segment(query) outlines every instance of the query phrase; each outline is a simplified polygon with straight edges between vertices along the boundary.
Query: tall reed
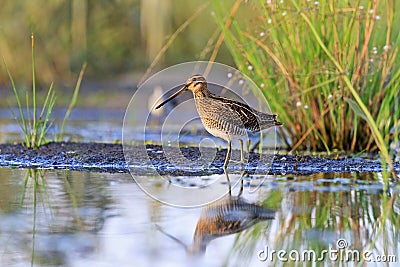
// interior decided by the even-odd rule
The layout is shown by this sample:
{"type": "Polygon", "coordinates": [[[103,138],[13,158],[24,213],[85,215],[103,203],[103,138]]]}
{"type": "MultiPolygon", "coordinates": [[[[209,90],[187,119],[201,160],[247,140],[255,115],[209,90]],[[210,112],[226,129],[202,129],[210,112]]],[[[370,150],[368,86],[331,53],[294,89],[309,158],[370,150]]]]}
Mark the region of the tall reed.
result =
{"type": "Polygon", "coordinates": [[[235,5],[229,1],[213,1],[216,19],[224,36],[224,40],[239,69],[253,79],[263,91],[272,109],[286,125],[281,134],[289,150],[306,149],[317,151],[380,151],[388,161],[388,146],[393,141],[398,148],[399,123],[400,111],[398,104],[400,97],[400,60],[398,55],[400,22],[399,10],[400,4],[393,0],[379,1],[335,1],[331,0],[313,1],[278,1],[262,0],[243,3],[234,17],[228,15],[235,5]],[[226,27],[226,20],[232,20],[231,27],[226,27]],[[253,14],[248,17],[249,9],[253,14]]]}

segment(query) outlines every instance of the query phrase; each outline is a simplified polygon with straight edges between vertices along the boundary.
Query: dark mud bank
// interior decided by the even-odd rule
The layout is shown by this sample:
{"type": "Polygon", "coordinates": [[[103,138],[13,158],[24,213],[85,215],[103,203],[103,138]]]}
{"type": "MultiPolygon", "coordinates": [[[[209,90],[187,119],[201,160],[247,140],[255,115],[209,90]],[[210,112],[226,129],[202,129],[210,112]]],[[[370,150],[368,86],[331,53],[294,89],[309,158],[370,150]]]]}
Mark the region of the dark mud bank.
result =
{"type": "MultiPolygon", "coordinates": [[[[102,172],[115,172],[128,173],[129,169],[124,157],[122,145],[114,144],[92,143],[53,142],[34,150],[27,149],[21,145],[0,144],[0,166],[12,168],[32,168],[65,169],[81,171],[102,172]]],[[[320,172],[382,172],[381,163],[377,160],[368,160],[360,158],[350,159],[345,158],[337,159],[329,159],[318,157],[291,155],[271,155],[272,164],[266,164],[259,161],[260,155],[252,152],[248,157],[248,162],[245,168],[247,173],[268,174],[292,174],[305,175],[320,172]]],[[[130,155],[134,155],[130,158],[131,172],[138,175],[154,174],[155,170],[161,175],[186,176],[195,176],[217,174],[223,173],[222,165],[226,154],[226,149],[217,152],[214,161],[206,168],[178,168],[168,160],[161,146],[153,145],[148,145],[144,147],[129,147],[130,155]]],[[[179,149],[184,158],[191,161],[195,164],[200,155],[199,148],[190,147],[179,149]]],[[[230,163],[228,168],[237,169],[241,165],[236,163],[230,163]]],[[[396,172],[400,172],[400,163],[395,163],[396,172]]]]}

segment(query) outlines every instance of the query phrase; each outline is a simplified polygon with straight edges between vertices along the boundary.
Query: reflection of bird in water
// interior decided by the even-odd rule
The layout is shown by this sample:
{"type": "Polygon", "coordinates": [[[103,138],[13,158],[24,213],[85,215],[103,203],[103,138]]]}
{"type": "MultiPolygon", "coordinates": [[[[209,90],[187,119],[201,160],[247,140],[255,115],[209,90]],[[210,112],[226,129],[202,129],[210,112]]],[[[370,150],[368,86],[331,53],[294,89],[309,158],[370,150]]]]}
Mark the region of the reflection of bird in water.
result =
{"type": "Polygon", "coordinates": [[[275,212],[258,205],[249,203],[242,198],[229,196],[229,197],[223,199],[208,205],[204,207],[197,224],[193,239],[193,243],[189,246],[187,246],[182,242],[176,238],[166,233],[162,229],[158,229],[177,242],[184,246],[189,255],[201,255],[205,253],[207,245],[213,240],[220,237],[240,232],[252,226],[258,222],[265,220],[273,219],[275,212]]]}
{"type": "Polygon", "coordinates": [[[241,162],[244,163],[243,148],[243,138],[250,133],[255,133],[274,126],[279,126],[283,124],[276,120],[277,114],[269,114],[258,111],[243,103],[234,100],[221,97],[210,92],[207,87],[207,83],[204,77],[200,75],[194,75],[188,79],[182,88],[160,104],[155,108],[158,109],[168,102],[183,92],[189,89],[193,93],[197,110],[201,119],[203,125],[210,134],[228,141],[228,149],[223,167],[226,168],[229,161],[231,150],[231,140],[235,139],[239,139],[241,148],[241,162]]]}
{"type": "Polygon", "coordinates": [[[151,94],[148,99],[148,108],[150,112],[149,116],[149,120],[150,124],[157,125],[161,124],[165,119],[165,118],[173,109],[177,104],[177,100],[173,100],[167,105],[165,105],[163,109],[154,109],[153,106],[157,101],[164,100],[163,96],[164,94],[161,86],[156,86],[151,94]]]}

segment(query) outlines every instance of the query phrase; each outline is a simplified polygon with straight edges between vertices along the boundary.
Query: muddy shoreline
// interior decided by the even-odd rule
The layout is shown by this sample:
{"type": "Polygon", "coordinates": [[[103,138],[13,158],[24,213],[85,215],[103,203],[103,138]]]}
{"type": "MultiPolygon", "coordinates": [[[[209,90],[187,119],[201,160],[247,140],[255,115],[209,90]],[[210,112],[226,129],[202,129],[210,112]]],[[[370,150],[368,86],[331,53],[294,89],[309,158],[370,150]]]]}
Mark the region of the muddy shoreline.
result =
{"type": "MultiPolygon", "coordinates": [[[[87,143],[61,142],[52,142],[34,150],[29,150],[19,144],[0,144],[0,166],[10,168],[33,168],[56,169],[66,169],[80,171],[119,173],[128,173],[129,169],[124,157],[123,148],[121,144],[87,143]]],[[[259,174],[287,174],[306,175],[319,172],[382,172],[380,161],[357,158],[352,159],[344,158],[334,159],[297,155],[271,155],[273,159],[272,164],[263,166],[258,160],[261,154],[251,153],[248,158],[249,160],[246,166],[246,171],[251,175],[255,171],[259,174]]],[[[129,147],[130,153],[138,156],[133,159],[135,164],[130,164],[132,173],[136,175],[146,175],[153,174],[156,170],[160,175],[183,176],[197,176],[223,173],[222,165],[226,154],[226,148],[216,152],[215,160],[207,168],[199,169],[179,169],[169,162],[161,146],[152,145],[129,147]],[[144,156],[142,150],[146,151],[144,156]]],[[[183,157],[194,162],[199,158],[200,152],[197,147],[179,148],[183,157]]],[[[396,172],[400,172],[400,163],[394,163],[396,172]]],[[[230,163],[228,168],[236,168],[238,164],[230,163]]]]}

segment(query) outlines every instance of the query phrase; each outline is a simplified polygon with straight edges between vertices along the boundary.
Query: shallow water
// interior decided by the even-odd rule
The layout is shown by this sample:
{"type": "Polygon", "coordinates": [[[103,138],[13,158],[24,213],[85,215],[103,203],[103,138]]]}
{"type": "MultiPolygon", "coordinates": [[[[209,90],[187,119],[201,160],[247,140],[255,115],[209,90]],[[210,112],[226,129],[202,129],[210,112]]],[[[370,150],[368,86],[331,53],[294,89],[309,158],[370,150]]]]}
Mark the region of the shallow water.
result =
{"type": "MultiPolygon", "coordinates": [[[[113,142],[121,139],[122,130],[122,123],[124,115],[124,109],[74,109],[71,113],[70,119],[66,125],[64,139],[66,141],[93,142],[113,142]]],[[[23,139],[22,131],[18,123],[14,120],[13,113],[19,116],[19,110],[15,108],[13,109],[4,109],[0,109],[0,143],[4,143],[21,142],[23,139]]],[[[66,109],[54,109],[52,113],[52,125],[48,132],[48,139],[53,140],[55,134],[59,134],[66,109]]]]}
{"type": "MultiPolygon", "coordinates": [[[[393,185],[385,192],[378,174],[366,173],[362,175],[355,173],[318,174],[310,176],[247,177],[241,199],[275,211],[275,219],[263,220],[241,232],[216,238],[208,243],[204,255],[193,256],[185,252],[192,241],[196,226],[202,213],[202,208],[179,208],[163,204],[144,193],[128,174],[111,174],[50,170],[36,171],[32,170],[0,169],[0,266],[28,266],[32,263],[36,266],[220,266],[264,266],[268,264],[283,264],[272,251],[283,250],[295,257],[293,250],[315,250],[319,256],[323,250],[335,249],[340,238],[344,239],[348,245],[341,253],[355,249],[360,253],[370,252],[368,260],[383,255],[393,255],[399,263],[400,247],[400,217],[399,185],[393,185]],[[186,247],[175,240],[171,236],[181,241],[186,247]]],[[[148,186],[161,189],[172,185],[166,181],[162,183],[154,177],[148,177],[148,186]]],[[[331,261],[326,254],[323,260],[330,266],[331,261]]],[[[239,188],[234,187],[232,194],[237,196],[239,188]]],[[[188,196],[168,196],[181,200],[188,196]]],[[[179,177],[180,182],[194,178],[179,177]]],[[[221,186],[228,186],[222,179],[221,186]]]]}
{"type": "MultiPolygon", "coordinates": [[[[282,175],[278,176],[256,176],[244,177],[244,188],[240,200],[242,204],[227,206],[221,202],[215,207],[184,208],[163,204],[142,191],[142,186],[166,202],[181,206],[198,204],[214,200],[229,190],[224,174],[207,177],[171,177],[164,179],[155,176],[135,177],[140,183],[140,188],[130,174],[81,172],[62,170],[36,170],[0,168],[0,266],[236,266],[259,266],[288,264],[285,259],[292,265],[311,265],[310,261],[321,261],[328,265],[339,265],[338,261],[353,264],[353,257],[347,262],[346,254],[356,255],[373,265],[381,265],[378,257],[385,256],[385,260],[400,262],[400,184],[391,184],[385,189],[383,173],[319,173],[309,176],[282,175]],[[245,218],[256,208],[274,213],[274,218],[245,218]],[[237,221],[246,222],[252,222],[241,232],[228,234],[237,221]],[[175,186],[191,188],[189,193],[162,194],[175,186]],[[206,251],[193,256],[193,250],[201,250],[199,245],[193,241],[194,236],[203,238],[206,251]],[[220,190],[211,199],[208,189],[201,187],[212,183],[215,190],[220,190]],[[315,257],[306,262],[301,256],[315,252],[315,257]],[[215,229],[225,229],[225,233],[218,237],[215,229]],[[332,252],[344,243],[338,254],[332,252]]],[[[83,142],[112,142],[121,140],[121,128],[124,111],[90,111],[74,110],[67,125],[65,136],[67,140],[83,142]]],[[[21,141],[20,129],[11,117],[2,112],[0,116],[0,143],[21,141]]],[[[193,138],[189,135],[182,135],[183,142],[198,143],[195,133],[193,138]]],[[[241,175],[229,174],[231,182],[237,181],[241,175]]],[[[232,188],[232,196],[238,195],[240,190],[237,186],[232,188]]],[[[155,129],[150,141],[160,138],[155,129]]],[[[55,111],[58,121],[64,113],[55,111]]],[[[216,144],[225,146],[225,142],[215,139],[216,144]]],[[[57,132],[55,125],[51,132],[57,132]]]]}

